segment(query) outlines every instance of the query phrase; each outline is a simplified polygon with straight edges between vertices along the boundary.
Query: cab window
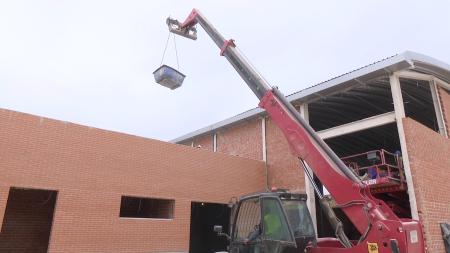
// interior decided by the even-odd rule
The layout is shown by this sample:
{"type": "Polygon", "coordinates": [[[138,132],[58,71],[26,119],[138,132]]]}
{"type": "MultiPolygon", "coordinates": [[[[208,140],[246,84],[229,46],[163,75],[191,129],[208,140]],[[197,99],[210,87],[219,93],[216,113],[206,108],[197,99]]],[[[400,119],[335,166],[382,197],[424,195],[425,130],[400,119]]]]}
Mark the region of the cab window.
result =
{"type": "Polygon", "coordinates": [[[294,240],[291,235],[291,233],[285,216],[280,204],[279,200],[276,198],[264,198],[262,204],[263,217],[262,221],[263,225],[263,232],[265,240],[282,241],[286,241],[293,242],[294,240]]]}
{"type": "Polygon", "coordinates": [[[282,203],[286,213],[289,222],[293,231],[295,238],[302,237],[306,237],[315,235],[314,229],[310,215],[306,204],[304,201],[288,200],[283,200],[282,203]]]}

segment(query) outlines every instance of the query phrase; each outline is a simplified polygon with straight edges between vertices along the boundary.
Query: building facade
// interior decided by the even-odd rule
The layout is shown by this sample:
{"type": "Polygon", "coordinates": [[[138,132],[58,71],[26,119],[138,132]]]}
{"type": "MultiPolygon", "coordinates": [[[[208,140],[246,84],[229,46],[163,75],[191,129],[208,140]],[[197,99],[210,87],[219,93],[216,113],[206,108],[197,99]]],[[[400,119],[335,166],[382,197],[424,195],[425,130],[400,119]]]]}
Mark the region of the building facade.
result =
{"type": "MultiPolygon", "coordinates": [[[[224,250],[226,242],[215,236],[211,229],[214,224],[228,225],[230,198],[275,187],[307,192],[308,203],[319,236],[330,236],[329,228],[317,204],[316,196],[297,159],[289,151],[289,145],[273,121],[260,109],[256,108],[181,137],[169,143],[74,124],[7,110],[0,110],[0,215],[1,223],[0,252],[188,252],[203,253],[224,250]]],[[[288,96],[293,105],[334,151],[364,180],[370,183],[373,194],[387,202],[399,216],[416,218],[423,222],[428,252],[445,252],[439,223],[450,222],[450,172],[450,140],[450,66],[432,58],[412,52],[406,52],[372,64],[288,96]],[[372,167],[376,168],[376,177],[370,179],[372,167]],[[390,178],[381,176],[386,167],[390,178]],[[372,162],[369,166],[361,165],[361,161],[372,162]]],[[[320,186],[320,179],[316,178],[314,182],[320,186]]]]}
{"type": "MultiPolygon", "coordinates": [[[[376,166],[379,176],[386,167],[390,172],[384,179],[390,181],[378,182],[381,176],[366,181],[370,185],[373,194],[391,206],[398,216],[419,219],[424,225],[428,252],[445,252],[439,223],[450,222],[450,197],[447,193],[450,189],[450,159],[449,141],[450,125],[450,65],[424,55],[412,52],[405,52],[369,65],[298,92],[287,97],[301,114],[343,161],[364,179],[370,178],[371,167],[376,166]],[[366,161],[371,164],[360,165],[366,161]],[[369,157],[374,154],[374,159],[369,157]]],[[[289,147],[282,133],[260,108],[256,108],[239,115],[177,138],[173,142],[243,157],[248,157],[265,162],[267,187],[275,187],[306,191],[309,199],[308,203],[320,237],[332,235],[316,203],[316,197],[311,183],[305,179],[303,169],[299,164],[298,159],[289,153],[289,147]]],[[[315,182],[320,185],[320,179],[315,182]]]]}
{"type": "MultiPolygon", "coordinates": [[[[228,221],[228,203],[231,197],[258,191],[265,190],[264,163],[255,159],[250,159],[133,136],[78,125],[7,110],[0,110],[0,216],[1,224],[0,241],[0,252],[100,252],[187,252],[200,241],[217,240],[203,237],[213,235],[211,223],[218,222],[225,226],[228,221]],[[216,219],[209,222],[205,221],[211,211],[216,219]],[[222,218],[217,218],[221,211],[225,213],[222,218]]],[[[213,248],[226,242],[219,242],[209,248],[194,251],[214,250],[218,251],[226,248],[213,248]]]]}

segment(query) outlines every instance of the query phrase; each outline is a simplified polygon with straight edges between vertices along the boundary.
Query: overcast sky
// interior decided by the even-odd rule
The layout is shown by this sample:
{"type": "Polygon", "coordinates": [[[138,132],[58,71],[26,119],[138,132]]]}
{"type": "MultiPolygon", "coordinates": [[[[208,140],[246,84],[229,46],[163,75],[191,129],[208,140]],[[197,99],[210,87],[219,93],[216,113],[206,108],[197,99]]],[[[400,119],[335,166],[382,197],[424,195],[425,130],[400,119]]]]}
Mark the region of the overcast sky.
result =
{"type": "MultiPolygon", "coordinates": [[[[187,75],[182,87],[173,91],[155,84],[152,73],[159,65],[168,33],[165,20],[169,15],[183,21],[193,7],[199,8],[226,38],[234,38],[238,46],[271,84],[279,86],[283,93],[288,94],[408,49],[450,63],[450,1],[261,1],[168,1],[93,1],[32,1],[0,0],[0,108],[4,108],[76,123],[162,140],[169,140],[256,107],[258,101],[224,58],[219,56],[219,50],[200,28],[197,42],[176,37],[181,71],[187,75]]],[[[166,64],[177,66],[172,39],[167,49],[166,64]]]]}

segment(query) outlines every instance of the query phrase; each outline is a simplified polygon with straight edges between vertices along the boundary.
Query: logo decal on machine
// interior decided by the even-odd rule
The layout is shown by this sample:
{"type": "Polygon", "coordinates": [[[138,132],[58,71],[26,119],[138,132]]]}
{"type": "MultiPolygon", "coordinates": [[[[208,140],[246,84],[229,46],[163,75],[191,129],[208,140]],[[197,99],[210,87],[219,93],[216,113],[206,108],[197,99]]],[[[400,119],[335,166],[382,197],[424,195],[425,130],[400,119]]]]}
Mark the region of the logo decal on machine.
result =
{"type": "Polygon", "coordinates": [[[379,253],[378,248],[378,244],[376,243],[372,243],[368,242],[368,253],[379,253]]]}

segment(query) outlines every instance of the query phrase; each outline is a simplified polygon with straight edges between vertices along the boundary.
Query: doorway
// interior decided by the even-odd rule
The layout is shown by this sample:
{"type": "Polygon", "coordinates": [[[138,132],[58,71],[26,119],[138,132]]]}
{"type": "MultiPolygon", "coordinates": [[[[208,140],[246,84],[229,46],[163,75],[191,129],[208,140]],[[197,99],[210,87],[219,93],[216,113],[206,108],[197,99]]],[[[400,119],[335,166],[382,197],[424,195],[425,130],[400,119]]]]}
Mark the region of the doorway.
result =
{"type": "Polygon", "coordinates": [[[210,253],[222,251],[226,251],[227,249],[228,242],[226,238],[222,236],[218,236],[213,230],[214,225],[219,225],[223,226],[223,232],[228,233],[229,228],[230,208],[225,204],[221,204],[201,202],[191,202],[190,244],[189,251],[191,253],[210,253]]]}
{"type": "Polygon", "coordinates": [[[54,210],[57,197],[57,191],[34,189],[18,188],[12,187],[10,189],[3,221],[2,229],[0,235],[0,252],[22,252],[45,253],[48,249],[50,234],[53,221],[54,210]]]}

